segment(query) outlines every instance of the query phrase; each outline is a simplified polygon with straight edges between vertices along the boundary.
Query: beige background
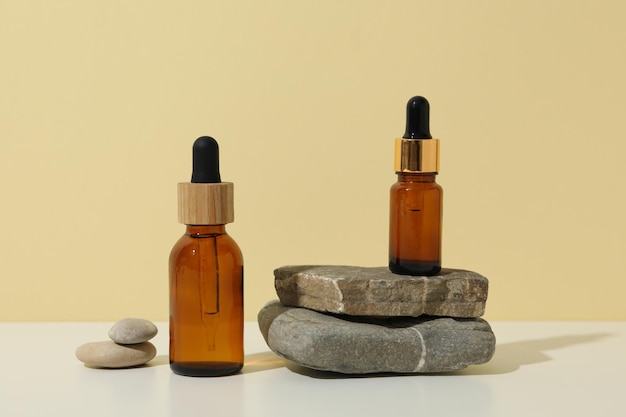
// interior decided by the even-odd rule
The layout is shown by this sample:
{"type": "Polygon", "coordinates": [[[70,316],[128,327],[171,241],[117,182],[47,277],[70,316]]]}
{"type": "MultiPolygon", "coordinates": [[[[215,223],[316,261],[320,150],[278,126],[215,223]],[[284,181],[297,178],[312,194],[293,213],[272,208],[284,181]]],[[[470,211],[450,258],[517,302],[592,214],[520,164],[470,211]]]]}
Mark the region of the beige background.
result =
{"type": "Polygon", "coordinates": [[[236,183],[236,222],[227,228],[244,252],[246,275],[246,317],[252,321],[263,304],[274,297],[272,269],[285,264],[320,264],[386,265],[387,258],[388,189],[393,182],[393,140],[404,132],[404,106],[410,96],[421,93],[431,101],[431,129],[442,145],[442,170],[438,180],[444,189],[444,266],[476,270],[491,279],[487,319],[626,319],[624,262],[626,245],[625,155],[626,85],[626,8],[621,1],[251,1],[0,1],[0,283],[0,320],[112,320],[132,315],[160,321],[167,318],[167,266],[169,250],[184,230],[176,216],[176,183],[190,179],[192,141],[205,133],[218,138],[222,152],[222,179],[236,183]]]}

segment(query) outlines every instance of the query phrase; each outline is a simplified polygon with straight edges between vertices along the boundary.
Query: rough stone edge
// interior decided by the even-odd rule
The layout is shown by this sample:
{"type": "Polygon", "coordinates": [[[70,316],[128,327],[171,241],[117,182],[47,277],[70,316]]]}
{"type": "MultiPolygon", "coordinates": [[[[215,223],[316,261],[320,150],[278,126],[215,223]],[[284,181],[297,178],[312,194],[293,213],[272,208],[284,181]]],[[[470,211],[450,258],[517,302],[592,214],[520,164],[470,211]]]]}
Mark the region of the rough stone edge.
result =
{"type": "MultiPolygon", "coordinates": [[[[442,270],[447,274],[430,277],[420,276],[413,277],[409,276],[391,275],[398,280],[416,278],[424,281],[424,297],[421,303],[415,302],[404,302],[404,308],[397,312],[386,314],[373,314],[367,307],[371,303],[363,302],[352,302],[344,296],[344,292],[341,284],[342,278],[338,278],[339,284],[333,282],[326,287],[332,290],[323,292],[318,296],[302,293],[297,290],[309,277],[302,274],[312,269],[320,269],[325,267],[379,269],[386,267],[359,267],[343,265],[285,265],[274,270],[276,292],[282,304],[286,306],[307,308],[322,312],[360,316],[370,316],[389,317],[398,315],[416,317],[426,314],[429,315],[462,318],[476,318],[484,316],[489,288],[489,280],[479,273],[467,270],[447,268],[442,270]],[[449,297],[443,300],[428,300],[426,296],[427,288],[435,285],[442,286],[458,282],[465,282],[464,288],[468,288],[470,279],[483,282],[484,288],[484,299],[480,298],[476,301],[463,300],[455,303],[454,295],[460,291],[448,291],[449,297]],[[444,276],[451,273],[471,273],[472,277],[462,277],[446,280],[444,276]],[[327,303],[333,305],[324,307],[327,303]]],[[[402,303],[398,301],[390,301],[390,305],[402,303]]],[[[386,302],[381,300],[371,302],[382,303],[386,302]]]]}

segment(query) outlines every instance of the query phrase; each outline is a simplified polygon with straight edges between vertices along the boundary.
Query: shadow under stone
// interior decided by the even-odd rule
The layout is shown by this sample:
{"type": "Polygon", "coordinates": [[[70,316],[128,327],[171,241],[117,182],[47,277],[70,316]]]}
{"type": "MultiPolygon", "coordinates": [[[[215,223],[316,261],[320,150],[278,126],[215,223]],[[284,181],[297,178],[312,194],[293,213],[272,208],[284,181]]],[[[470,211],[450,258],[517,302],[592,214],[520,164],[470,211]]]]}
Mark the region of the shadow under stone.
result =
{"type": "Polygon", "coordinates": [[[461,370],[437,373],[382,373],[360,374],[345,374],[327,371],[323,371],[307,368],[286,360],[286,366],[291,372],[318,379],[378,378],[383,377],[414,376],[460,376],[505,374],[514,372],[526,365],[531,365],[553,360],[546,352],[552,350],[561,349],[585,343],[592,343],[611,336],[611,333],[596,333],[598,334],[575,335],[562,336],[501,344],[497,344],[494,356],[489,362],[479,365],[473,365],[461,370]]]}

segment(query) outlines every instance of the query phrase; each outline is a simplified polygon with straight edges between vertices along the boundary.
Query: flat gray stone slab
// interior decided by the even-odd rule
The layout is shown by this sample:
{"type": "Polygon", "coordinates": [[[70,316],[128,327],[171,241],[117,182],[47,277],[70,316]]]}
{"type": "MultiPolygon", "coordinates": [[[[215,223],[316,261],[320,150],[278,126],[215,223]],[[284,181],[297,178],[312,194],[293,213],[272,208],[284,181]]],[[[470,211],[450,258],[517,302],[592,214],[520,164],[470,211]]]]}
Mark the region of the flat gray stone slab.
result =
{"type": "Polygon", "coordinates": [[[350,374],[385,373],[428,373],[452,371],[462,369],[471,364],[481,364],[490,360],[495,350],[495,337],[488,323],[482,319],[422,318],[407,318],[369,319],[376,322],[362,322],[363,318],[345,316],[339,317],[302,308],[286,307],[274,300],[262,308],[257,317],[260,329],[270,349],[278,355],[308,368],[350,374]]]}
{"type": "Polygon", "coordinates": [[[416,316],[424,315],[475,318],[484,314],[488,291],[488,279],[475,272],[456,269],[443,269],[438,276],[410,276],[394,274],[386,267],[324,266],[283,266],[274,271],[276,292],[283,305],[309,308],[317,311],[360,316],[416,316]]]}

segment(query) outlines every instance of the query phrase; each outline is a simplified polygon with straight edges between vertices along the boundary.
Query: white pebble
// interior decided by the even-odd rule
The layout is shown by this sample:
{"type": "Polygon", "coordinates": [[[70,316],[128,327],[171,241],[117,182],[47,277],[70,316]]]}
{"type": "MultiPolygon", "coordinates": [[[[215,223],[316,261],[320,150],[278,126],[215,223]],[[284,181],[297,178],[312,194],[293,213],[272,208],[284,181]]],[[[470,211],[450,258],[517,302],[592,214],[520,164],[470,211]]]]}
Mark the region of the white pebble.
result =
{"type": "Polygon", "coordinates": [[[115,368],[122,368],[141,365],[153,359],[156,355],[156,348],[152,343],[148,342],[130,345],[120,345],[110,341],[104,341],[100,342],[92,342],[84,344],[78,347],[76,351],[76,357],[90,367],[115,368]]]}
{"type": "Polygon", "coordinates": [[[108,335],[115,343],[122,344],[134,344],[146,342],[154,337],[158,331],[157,327],[151,322],[145,319],[133,318],[126,318],[115,323],[109,331],[108,335]]]}

